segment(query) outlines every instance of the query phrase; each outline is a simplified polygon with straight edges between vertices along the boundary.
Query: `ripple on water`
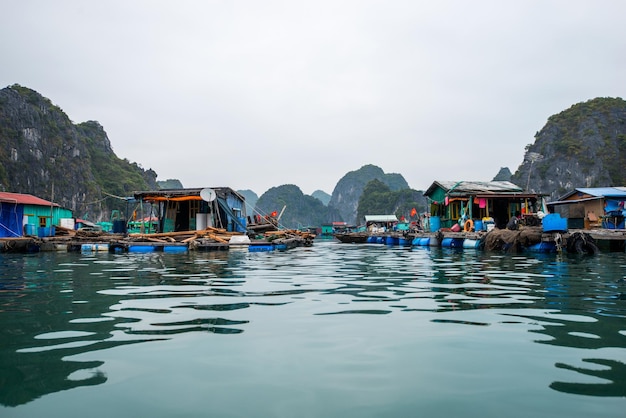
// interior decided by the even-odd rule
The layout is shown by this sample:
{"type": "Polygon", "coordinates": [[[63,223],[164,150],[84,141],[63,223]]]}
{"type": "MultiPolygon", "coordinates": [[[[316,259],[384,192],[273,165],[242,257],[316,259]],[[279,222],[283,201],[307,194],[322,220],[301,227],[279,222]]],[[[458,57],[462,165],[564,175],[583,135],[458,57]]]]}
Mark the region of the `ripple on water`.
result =
{"type": "MultiPolygon", "coordinates": [[[[238,253],[171,255],[100,254],[96,257],[56,256],[62,263],[40,263],[38,258],[19,259],[10,271],[13,279],[1,282],[0,306],[7,321],[4,329],[11,337],[0,341],[2,359],[14,357],[15,364],[26,365],[33,374],[31,382],[60,381],[52,391],[66,391],[59,398],[70,399],[68,386],[99,385],[108,379],[124,382],[139,403],[155,402],[159,408],[195,392],[212,393],[219,399],[250,398],[263,386],[263,398],[273,404],[284,398],[285,390],[296,385],[312,396],[297,407],[312,407],[312,415],[325,415],[316,406],[331,399],[345,412],[364,399],[383,405],[402,404],[415,411],[440,399],[444,405],[462,400],[504,407],[525,404],[526,398],[560,406],[545,415],[560,415],[562,392],[574,395],[567,400],[599,409],[607,405],[590,397],[625,397],[624,364],[626,341],[623,268],[626,264],[546,257],[498,255],[470,252],[331,245],[322,244],[313,248],[273,254],[238,253]],[[160,383],[169,388],[162,405],[153,390],[160,383]],[[128,364],[136,365],[137,387],[129,377],[128,364]],[[176,386],[164,381],[163,375],[176,376],[176,386]]],[[[537,409],[523,406],[518,416],[536,416],[537,409]]],[[[18,389],[29,389],[17,378],[9,383],[18,389]]],[[[79,396],[97,393],[97,389],[84,387],[79,396]]],[[[108,395],[117,385],[101,385],[101,390],[108,395]]],[[[282,415],[298,415],[295,409],[282,415]]]]}
{"type": "Polygon", "coordinates": [[[92,332],[76,331],[68,330],[66,331],[61,331],[45,333],[34,336],[35,339],[57,339],[74,338],[87,336],[96,334],[92,332]]]}

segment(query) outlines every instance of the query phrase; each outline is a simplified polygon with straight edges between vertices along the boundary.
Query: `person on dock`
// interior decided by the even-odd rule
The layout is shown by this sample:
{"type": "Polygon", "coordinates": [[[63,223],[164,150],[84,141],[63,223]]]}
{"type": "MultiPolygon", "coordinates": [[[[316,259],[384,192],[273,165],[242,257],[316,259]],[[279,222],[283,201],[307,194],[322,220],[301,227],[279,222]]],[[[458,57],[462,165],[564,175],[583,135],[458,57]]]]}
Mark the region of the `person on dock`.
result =
{"type": "Polygon", "coordinates": [[[511,217],[508,223],[507,224],[506,228],[510,230],[518,230],[518,228],[520,213],[519,211],[516,211],[515,215],[511,217]]]}

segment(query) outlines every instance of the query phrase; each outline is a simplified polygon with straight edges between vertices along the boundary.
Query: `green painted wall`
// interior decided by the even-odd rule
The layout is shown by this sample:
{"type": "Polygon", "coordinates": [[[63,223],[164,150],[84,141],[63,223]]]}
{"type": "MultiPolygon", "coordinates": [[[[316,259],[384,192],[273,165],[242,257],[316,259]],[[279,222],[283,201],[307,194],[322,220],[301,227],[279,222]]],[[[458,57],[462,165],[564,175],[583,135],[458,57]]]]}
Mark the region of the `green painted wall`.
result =
{"type": "MultiPolygon", "coordinates": [[[[51,212],[51,208],[48,206],[28,205],[24,205],[24,216],[28,216],[28,224],[38,226],[44,226],[40,224],[40,218],[44,218],[46,223],[46,227],[51,226],[50,220],[51,212]]],[[[52,225],[59,226],[61,218],[72,218],[73,214],[71,210],[60,207],[52,207],[52,225]]]]}

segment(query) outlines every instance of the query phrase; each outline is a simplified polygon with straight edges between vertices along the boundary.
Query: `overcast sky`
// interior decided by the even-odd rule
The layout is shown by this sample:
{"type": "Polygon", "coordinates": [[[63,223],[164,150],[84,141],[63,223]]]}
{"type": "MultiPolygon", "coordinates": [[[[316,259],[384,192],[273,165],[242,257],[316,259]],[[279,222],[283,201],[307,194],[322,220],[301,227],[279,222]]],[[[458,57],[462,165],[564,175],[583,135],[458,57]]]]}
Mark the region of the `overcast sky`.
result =
{"type": "Polygon", "coordinates": [[[3,0],[0,30],[0,89],[16,83],[35,90],[63,109],[74,123],[97,120],[106,130],[116,155],[157,171],[158,179],[179,178],[185,187],[223,186],[254,190],[259,196],[271,187],[295,183],[306,195],[320,189],[330,194],[342,176],[367,164],[375,164],[388,173],[401,173],[413,189],[424,190],[435,180],[491,180],[503,166],[514,172],[523,161],[525,147],[551,116],[579,103],[598,97],[626,97],[626,1],[545,1],[417,1],[413,0],[357,1],[235,1],[121,1],[3,0]]]}

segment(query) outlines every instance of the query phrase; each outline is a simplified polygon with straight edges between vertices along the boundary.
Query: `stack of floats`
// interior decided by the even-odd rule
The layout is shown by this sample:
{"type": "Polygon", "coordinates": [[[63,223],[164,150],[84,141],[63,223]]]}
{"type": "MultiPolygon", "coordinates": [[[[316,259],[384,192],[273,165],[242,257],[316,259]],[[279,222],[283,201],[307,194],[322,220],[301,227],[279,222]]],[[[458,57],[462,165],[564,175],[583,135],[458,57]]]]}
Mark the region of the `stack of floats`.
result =
{"type": "Polygon", "coordinates": [[[404,246],[433,247],[472,248],[484,248],[484,239],[487,233],[446,232],[439,231],[435,233],[415,233],[401,234],[397,233],[385,234],[370,234],[364,242],[372,244],[380,244],[404,246]]]}
{"type": "Polygon", "coordinates": [[[231,232],[218,228],[209,227],[198,231],[184,231],[164,233],[143,234],[139,233],[127,235],[76,231],[64,228],[57,228],[57,236],[44,238],[32,237],[0,241],[0,251],[7,252],[67,251],[74,252],[129,252],[146,253],[151,252],[182,253],[190,251],[220,251],[233,249],[246,250],[252,252],[282,251],[301,246],[311,246],[315,235],[295,230],[288,230],[268,231],[262,234],[251,237],[245,234],[237,232],[231,232]]]}
{"type": "MultiPolygon", "coordinates": [[[[602,232],[596,231],[570,230],[566,232],[542,232],[540,227],[530,227],[517,231],[512,231],[504,229],[494,229],[490,231],[477,233],[440,231],[433,233],[412,233],[401,235],[395,233],[389,234],[370,234],[365,241],[351,241],[355,243],[380,244],[391,246],[418,247],[436,247],[466,249],[477,249],[491,251],[516,252],[525,251],[543,253],[553,253],[563,251],[573,253],[594,255],[599,252],[599,241],[605,242],[610,251],[624,251],[624,245],[626,238],[626,231],[618,231],[602,232]]],[[[342,239],[342,243],[350,243],[348,239],[342,239]]]]}
{"type": "Polygon", "coordinates": [[[442,228],[434,232],[407,232],[393,231],[375,234],[359,233],[346,233],[337,236],[338,240],[344,243],[364,243],[394,245],[412,247],[438,247],[476,249],[483,249],[489,251],[519,252],[526,251],[544,253],[551,253],[563,251],[580,254],[597,254],[600,246],[611,251],[624,251],[626,246],[626,230],[609,230],[605,229],[577,230],[567,228],[567,220],[562,218],[557,214],[552,214],[545,217],[541,226],[521,226],[519,230],[513,230],[493,228],[469,231],[454,231],[442,228]]]}

